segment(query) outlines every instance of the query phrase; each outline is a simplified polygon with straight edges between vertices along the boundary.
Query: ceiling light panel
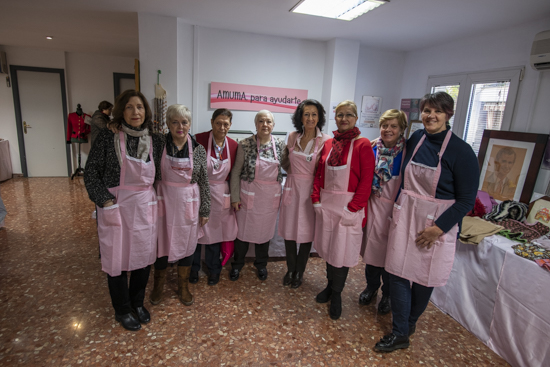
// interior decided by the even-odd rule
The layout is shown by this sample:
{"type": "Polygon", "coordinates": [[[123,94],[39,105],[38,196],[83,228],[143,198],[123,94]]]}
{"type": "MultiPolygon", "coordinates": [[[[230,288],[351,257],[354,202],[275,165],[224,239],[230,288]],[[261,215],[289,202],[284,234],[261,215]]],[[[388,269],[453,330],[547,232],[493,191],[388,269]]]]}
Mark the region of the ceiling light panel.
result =
{"type": "Polygon", "coordinates": [[[303,0],[290,10],[292,12],[310,15],[319,16],[349,21],[389,1],[390,0],[309,0],[303,0]]]}

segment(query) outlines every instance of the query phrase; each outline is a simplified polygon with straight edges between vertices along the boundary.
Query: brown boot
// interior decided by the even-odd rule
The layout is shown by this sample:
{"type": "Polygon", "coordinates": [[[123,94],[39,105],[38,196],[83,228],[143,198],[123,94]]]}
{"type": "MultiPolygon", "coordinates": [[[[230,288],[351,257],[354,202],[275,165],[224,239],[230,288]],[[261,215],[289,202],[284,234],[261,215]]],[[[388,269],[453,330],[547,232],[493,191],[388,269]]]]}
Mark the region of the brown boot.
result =
{"type": "Polygon", "coordinates": [[[194,297],[190,292],[188,287],[189,285],[189,278],[191,270],[191,266],[178,266],[178,295],[179,299],[184,305],[189,306],[194,303],[194,297]]]}
{"type": "Polygon", "coordinates": [[[160,270],[154,269],[154,287],[150,295],[150,300],[151,304],[155,305],[159,304],[162,300],[163,296],[163,291],[164,285],[166,281],[166,269],[160,270]]]}

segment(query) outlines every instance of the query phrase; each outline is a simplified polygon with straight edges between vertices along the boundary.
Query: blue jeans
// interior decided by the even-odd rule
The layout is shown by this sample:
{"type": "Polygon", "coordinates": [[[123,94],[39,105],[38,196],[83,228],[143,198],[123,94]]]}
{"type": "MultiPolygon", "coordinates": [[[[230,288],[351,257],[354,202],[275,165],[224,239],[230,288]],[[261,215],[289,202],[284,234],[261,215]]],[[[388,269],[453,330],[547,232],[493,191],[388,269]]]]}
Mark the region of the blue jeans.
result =
{"type": "Polygon", "coordinates": [[[378,267],[366,264],[365,269],[365,275],[367,283],[367,290],[378,290],[382,283],[382,292],[383,296],[390,296],[390,286],[389,275],[383,267],[378,267]],[[381,283],[380,278],[383,278],[381,283]]]}
{"type": "Polygon", "coordinates": [[[390,295],[391,303],[393,325],[392,330],[393,334],[399,337],[408,336],[409,331],[409,327],[416,325],[417,320],[425,310],[429,302],[434,287],[426,287],[413,282],[411,288],[410,281],[389,273],[391,291],[390,295]]]}

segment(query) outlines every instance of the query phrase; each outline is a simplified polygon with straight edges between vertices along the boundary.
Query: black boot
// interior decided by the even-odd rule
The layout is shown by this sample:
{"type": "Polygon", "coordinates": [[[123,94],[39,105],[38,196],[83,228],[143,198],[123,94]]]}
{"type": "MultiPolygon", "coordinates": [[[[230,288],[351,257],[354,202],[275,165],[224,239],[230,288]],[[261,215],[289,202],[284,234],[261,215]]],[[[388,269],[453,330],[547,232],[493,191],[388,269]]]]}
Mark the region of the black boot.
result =
{"type": "Polygon", "coordinates": [[[316,296],[316,302],[320,303],[324,303],[328,302],[331,298],[333,292],[332,291],[332,281],[328,281],[327,287],[316,296]]]}
{"type": "Polygon", "coordinates": [[[303,273],[304,272],[296,272],[293,277],[291,285],[291,288],[295,288],[293,289],[300,287],[302,283],[303,273]]]}
{"type": "Polygon", "coordinates": [[[331,319],[336,320],[340,318],[342,311],[341,296],[341,292],[337,292],[333,291],[332,293],[331,302],[329,313],[331,319]]]}
{"type": "Polygon", "coordinates": [[[376,344],[374,349],[377,351],[388,352],[392,352],[398,349],[403,349],[408,348],[410,344],[408,336],[399,337],[392,333],[390,333],[382,338],[376,344]]]}
{"type": "Polygon", "coordinates": [[[378,312],[380,315],[384,315],[389,313],[391,310],[391,308],[390,297],[386,295],[383,295],[381,300],[378,306],[378,312]]]}

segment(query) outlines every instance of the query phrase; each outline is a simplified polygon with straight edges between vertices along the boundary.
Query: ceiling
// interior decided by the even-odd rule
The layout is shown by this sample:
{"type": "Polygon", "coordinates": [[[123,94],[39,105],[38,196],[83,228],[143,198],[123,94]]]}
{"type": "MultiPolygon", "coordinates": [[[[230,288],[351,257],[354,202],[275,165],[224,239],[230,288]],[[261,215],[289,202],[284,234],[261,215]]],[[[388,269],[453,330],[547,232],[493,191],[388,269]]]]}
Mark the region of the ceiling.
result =
{"type": "Polygon", "coordinates": [[[83,52],[132,57],[139,57],[138,20],[137,12],[157,14],[179,18],[186,23],[208,27],[287,37],[324,41],[336,38],[342,38],[360,41],[363,45],[391,50],[408,51],[441,44],[448,41],[490,32],[550,17],[550,0],[394,0],[350,22],[290,13],[291,9],[299,0],[53,0],[0,0],[0,45],[8,45],[55,49],[70,52],[83,52]],[[45,36],[53,36],[54,40],[46,40],[45,36]]]}

